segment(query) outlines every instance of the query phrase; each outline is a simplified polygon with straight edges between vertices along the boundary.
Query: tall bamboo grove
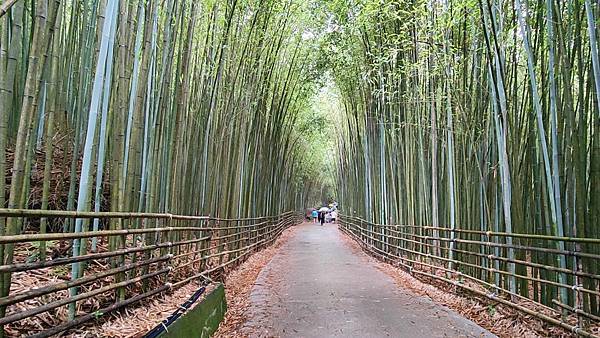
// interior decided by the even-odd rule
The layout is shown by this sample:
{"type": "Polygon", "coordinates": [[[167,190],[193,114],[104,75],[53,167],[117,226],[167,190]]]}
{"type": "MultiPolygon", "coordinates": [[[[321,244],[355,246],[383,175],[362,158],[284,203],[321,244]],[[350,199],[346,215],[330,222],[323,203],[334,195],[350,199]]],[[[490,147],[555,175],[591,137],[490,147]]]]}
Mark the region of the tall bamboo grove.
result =
{"type": "MultiPolygon", "coordinates": [[[[330,0],[324,7],[333,17],[326,49],[342,102],[337,142],[338,164],[338,196],[342,196],[346,212],[376,223],[422,225],[444,228],[598,238],[600,214],[600,73],[597,38],[598,5],[591,1],[506,1],[498,0],[452,1],[447,0],[387,1],[358,0],[351,3],[330,0]]],[[[503,250],[507,263],[496,261],[492,268],[504,270],[504,274],[485,275],[485,271],[469,271],[480,278],[549,305],[557,298],[564,303],[581,305],[586,311],[599,312],[595,296],[576,300],[573,292],[547,284],[530,282],[518,275],[528,275],[568,285],[582,283],[587,289],[598,290],[597,280],[586,278],[577,281],[559,271],[579,269],[594,274],[600,272],[592,260],[572,256],[514,252],[511,246],[530,244],[552,249],[598,253],[597,247],[544,240],[513,239],[506,237],[503,250]],[[555,267],[554,271],[533,268],[528,272],[522,264],[517,269],[511,261],[524,261],[555,267]]],[[[439,250],[449,246],[451,256],[456,243],[436,243],[439,250]]],[[[468,257],[450,257],[483,265],[468,257]]],[[[460,249],[477,252],[478,248],[465,246],[460,249]]]]}
{"type": "MultiPolygon", "coordinates": [[[[314,91],[315,69],[313,43],[304,39],[301,33],[308,17],[306,6],[287,1],[105,0],[2,1],[0,8],[0,171],[7,173],[5,189],[0,190],[1,207],[90,211],[136,211],[224,217],[248,217],[270,215],[300,208],[304,187],[298,175],[309,175],[303,169],[298,114],[314,91]]],[[[38,225],[12,217],[0,225],[1,234],[18,234],[32,227],[39,227],[40,232],[74,232],[122,228],[120,220],[105,224],[80,219],[59,224],[43,219],[38,225]]],[[[96,242],[73,240],[72,256],[78,256],[96,250],[96,242]]],[[[3,265],[12,263],[14,246],[6,245],[0,248],[3,265]]],[[[10,273],[0,279],[2,296],[7,295],[11,280],[10,273]]],[[[71,278],[76,279],[84,273],[85,265],[72,264],[71,278]]],[[[40,251],[40,260],[46,260],[45,242],[40,251]]]]}

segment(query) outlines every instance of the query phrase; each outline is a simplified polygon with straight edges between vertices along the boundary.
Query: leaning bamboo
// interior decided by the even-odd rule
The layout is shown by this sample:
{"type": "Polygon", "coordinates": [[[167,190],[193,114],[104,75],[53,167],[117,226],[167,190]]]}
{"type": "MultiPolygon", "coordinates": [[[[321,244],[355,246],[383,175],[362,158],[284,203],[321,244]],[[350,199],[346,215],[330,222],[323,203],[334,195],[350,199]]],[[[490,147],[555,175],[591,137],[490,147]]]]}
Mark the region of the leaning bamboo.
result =
{"type": "Polygon", "coordinates": [[[0,306],[7,306],[45,295],[70,288],[70,287],[82,285],[92,282],[123,272],[139,267],[162,262],[171,259],[172,257],[168,255],[154,258],[147,260],[125,265],[114,269],[110,269],[83,277],[75,281],[66,281],[28,290],[22,293],[10,295],[1,299],[0,300],[0,306]]]}
{"type": "Polygon", "coordinates": [[[50,329],[32,336],[33,337],[40,338],[49,337],[73,327],[75,327],[98,317],[98,314],[106,314],[120,308],[161,293],[171,289],[171,284],[166,284],[155,289],[139,295],[137,295],[126,300],[117,302],[107,307],[100,309],[96,312],[77,317],[73,320],[61,325],[56,326],[50,329]]]}
{"type": "Polygon", "coordinates": [[[87,299],[114,289],[132,284],[147,279],[156,277],[167,273],[172,270],[169,268],[165,268],[160,270],[125,281],[109,285],[87,292],[49,303],[35,308],[10,315],[0,318],[0,325],[4,325],[48,311],[75,301],[87,299]]]}
{"type": "Polygon", "coordinates": [[[61,240],[77,239],[90,238],[104,236],[123,236],[137,234],[157,233],[192,231],[198,229],[194,227],[167,227],[165,228],[137,229],[119,230],[107,230],[95,232],[91,231],[75,233],[61,233],[39,234],[28,234],[8,236],[4,236],[0,237],[0,244],[13,243],[18,243],[44,240],[42,241],[61,240]]]}
{"type": "MultiPolygon", "coordinates": [[[[257,222],[250,220],[251,224],[241,231],[242,238],[227,235],[220,238],[230,249],[235,242],[247,240],[248,244],[240,248],[209,253],[217,246],[209,246],[199,252],[209,252],[198,259],[187,254],[182,254],[176,257],[172,254],[174,248],[185,248],[191,244],[207,242],[211,239],[210,235],[193,238],[189,236],[182,236],[173,242],[167,240],[175,238],[169,234],[176,232],[194,234],[201,230],[205,234],[222,228],[216,227],[202,227],[190,226],[120,230],[110,230],[63,234],[41,234],[27,235],[5,236],[1,238],[10,243],[21,243],[60,237],[85,239],[108,236],[126,236],[132,234],[155,235],[156,244],[140,246],[123,247],[117,250],[87,254],[73,257],[56,258],[48,261],[27,263],[17,263],[0,266],[0,272],[11,272],[35,270],[54,266],[114,257],[122,257],[168,249],[168,254],[133,262],[62,283],[58,283],[1,298],[0,306],[8,306],[63,290],[79,286],[155,264],[158,270],[151,272],[145,270],[141,276],[130,279],[122,279],[94,290],[25,311],[0,318],[1,325],[33,316],[59,306],[77,301],[81,301],[102,293],[115,290],[122,290],[125,286],[138,282],[146,283],[147,280],[171,271],[171,267],[166,267],[160,263],[168,261],[172,264],[178,264],[178,271],[181,271],[183,279],[174,281],[180,286],[198,278],[198,274],[190,276],[188,269],[182,269],[216,257],[227,257],[227,261],[218,267],[199,272],[207,277],[218,270],[232,265],[245,258],[250,253],[267,245],[277,238],[281,232],[296,221],[294,214],[286,213],[279,217],[279,222],[257,222]]],[[[38,218],[46,217],[46,214],[36,214],[38,218]]],[[[78,322],[77,318],[65,325],[78,322]]],[[[94,214],[88,214],[89,218],[94,218],[94,214]]],[[[69,217],[78,217],[71,213],[69,217]]],[[[194,217],[191,221],[197,221],[194,217]]]]}
{"type": "Polygon", "coordinates": [[[4,2],[3,2],[1,6],[0,7],[0,17],[1,17],[7,13],[10,9],[18,0],[8,0],[4,2]]]}
{"type": "Polygon", "coordinates": [[[106,252],[81,255],[76,257],[60,258],[55,259],[42,262],[32,263],[21,263],[0,265],[0,271],[5,272],[14,272],[34,270],[50,267],[68,264],[86,262],[95,259],[109,258],[129,254],[141,252],[145,252],[162,248],[172,247],[171,242],[147,246],[135,247],[106,252]]]}
{"type": "Polygon", "coordinates": [[[600,317],[593,315],[582,310],[578,308],[574,308],[570,306],[560,302],[559,301],[554,299],[553,303],[560,307],[576,314],[584,316],[588,318],[596,321],[600,321],[600,317]]]}

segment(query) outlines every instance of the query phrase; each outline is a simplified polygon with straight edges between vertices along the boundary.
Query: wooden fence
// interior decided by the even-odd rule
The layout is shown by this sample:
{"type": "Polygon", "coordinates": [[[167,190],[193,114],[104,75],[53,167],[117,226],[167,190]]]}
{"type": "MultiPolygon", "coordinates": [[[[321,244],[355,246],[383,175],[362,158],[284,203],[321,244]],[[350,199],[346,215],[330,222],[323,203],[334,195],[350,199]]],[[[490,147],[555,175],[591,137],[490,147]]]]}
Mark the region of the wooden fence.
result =
{"type": "Polygon", "coordinates": [[[454,229],[427,226],[374,224],[358,217],[340,215],[339,228],[359,243],[364,250],[383,260],[402,267],[416,277],[448,283],[467,291],[517,309],[554,325],[560,326],[578,335],[588,337],[598,337],[600,296],[600,238],[575,238],[540,235],[454,229]],[[566,269],[561,263],[568,262],[566,269]]]}
{"type": "Polygon", "coordinates": [[[4,258],[0,271],[2,296],[0,300],[0,324],[6,332],[25,332],[35,337],[47,337],[78,326],[112,311],[151,297],[174,290],[190,282],[218,278],[225,270],[242,262],[252,253],[270,244],[289,226],[298,222],[298,216],[290,211],[276,216],[239,219],[228,219],[209,217],[143,213],[85,212],[0,209],[0,219],[17,218],[23,224],[52,220],[68,221],[81,220],[88,222],[98,220],[106,230],[71,233],[28,233],[0,236],[0,252],[4,258]],[[117,221],[118,227],[109,227],[108,223],[117,221]],[[75,254],[73,247],[86,248],[77,250],[75,254]]]}

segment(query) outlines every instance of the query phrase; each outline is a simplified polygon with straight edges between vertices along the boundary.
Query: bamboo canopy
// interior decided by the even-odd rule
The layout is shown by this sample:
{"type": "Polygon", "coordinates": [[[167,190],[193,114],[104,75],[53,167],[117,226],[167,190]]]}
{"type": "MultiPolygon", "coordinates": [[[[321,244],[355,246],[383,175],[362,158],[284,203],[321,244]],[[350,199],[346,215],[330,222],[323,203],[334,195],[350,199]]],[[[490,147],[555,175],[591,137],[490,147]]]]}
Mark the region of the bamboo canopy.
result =
{"type": "Polygon", "coordinates": [[[346,215],[363,219],[355,226],[375,239],[361,238],[369,248],[375,245],[379,253],[414,260],[425,252],[443,258],[436,261],[451,271],[459,271],[565,313],[570,307],[597,317],[600,312],[600,300],[597,296],[599,268],[600,169],[600,78],[597,39],[598,4],[590,1],[501,1],[442,1],[419,1],[338,3],[331,11],[336,27],[328,42],[328,56],[340,99],[337,139],[336,188],[346,215]]]}
{"type": "Polygon", "coordinates": [[[370,253],[412,269],[416,262],[431,269],[419,274],[454,284],[452,276],[470,279],[491,293],[498,290],[564,316],[575,314],[579,327],[548,321],[568,329],[582,329],[600,316],[600,109],[599,4],[590,0],[399,0],[0,0],[0,172],[5,174],[4,190],[0,188],[0,322],[9,333],[23,320],[68,307],[68,318],[39,332],[40,336],[55,334],[96,318],[87,303],[94,298],[91,284],[111,295],[97,311],[113,311],[188,283],[217,276],[266,245],[298,219],[291,214],[338,200],[346,221],[342,228],[370,253]],[[39,274],[58,274],[64,281],[43,288],[14,293],[15,277],[39,274]],[[19,314],[14,311],[20,303],[50,295],[61,298],[19,314]]]}
{"type": "MultiPolygon", "coordinates": [[[[217,259],[222,269],[243,260],[248,254],[266,245],[279,231],[265,230],[275,224],[291,225],[277,214],[300,209],[304,190],[302,177],[312,176],[317,168],[306,169],[301,166],[307,144],[298,142],[304,122],[299,116],[316,87],[314,44],[303,44],[298,30],[309,22],[308,8],[285,1],[101,0],[58,0],[24,1],[0,1],[0,171],[6,174],[6,186],[0,192],[0,226],[2,270],[0,274],[0,298],[9,297],[14,273],[53,269],[68,264],[69,294],[72,299],[81,299],[80,286],[88,274],[111,277],[115,283],[103,286],[104,293],[113,292],[118,302],[126,302],[132,295],[129,289],[142,285],[142,291],[164,275],[154,274],[159,263],[138,265],[169,254],[177,255],[191,250],[197,254],[177,258],[186,268],[176,273],[187,273],[217,259]],[[108,263],[110,273],[88,269],[95,259],[108,263]],[[35,258],[22,262],[22,249],[37,246],[35,258]],[[133,267],[128,270],[115,270],[122,265],[133,267]],[[68,254],[60,246],[68,246],[68,254]]],[[[11,316],[11,301],[0,307],[1,322],[9,324],[11,316]]],[[[69,301],[69,318],[79,322],[77,302],[69,301]]]]}

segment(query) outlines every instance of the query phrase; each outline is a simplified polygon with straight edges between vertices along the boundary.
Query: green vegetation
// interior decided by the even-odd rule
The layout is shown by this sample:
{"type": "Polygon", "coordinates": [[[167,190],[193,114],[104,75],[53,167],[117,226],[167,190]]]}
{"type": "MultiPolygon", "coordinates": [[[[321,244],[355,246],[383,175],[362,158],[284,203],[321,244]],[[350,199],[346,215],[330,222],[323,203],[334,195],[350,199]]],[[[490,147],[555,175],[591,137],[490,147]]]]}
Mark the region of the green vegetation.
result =
{"type": "MultiPolygon", "coordinates": [[[[313,143],[299,142],[309,115],[303,112],[316,89],[316,40],[304,39],[301,33],[312,21],[307,5],[285,1],[223,1],[169,0],[165,1],[73,0],[1,2],[9,10],[0,18],[0,98],[0,171],[11,168],[7,188],[1,190],[0,205],[10,208],[32,208],[86,211],[137,211],[238,218],[278,214],[285,210],[300,210],[304,190],[302,177],[315,177],[316,168],[304,168],[304,155],[313,143]]],[[[67,220],[62,228],[41,218],[39,231],[80,232],[90,230],[124,228],[122,220],[101,224],[99,220],[67,220]]],[[[0,225],[3,234],[18,234],[36,225],[12,216],[0,225]]],[[[97,243],[75,239],[71,248],[74,257],[96,250],[97,243]]],[[[6,265],[13,262],[14,244],[0,247],[0,254],[6,265]]],[[[6,297],[11,283],[11,274],[3,273],[0,291],[6,297]]],[[[82,276],[86,267],[81,263],[73,263],[71,275],[73,280],[82,276]]],[[[46,242],[40,244],[40,260],[46,260],[46,242]]],[[[121,240],[117,238],[110,241],[110,250],[121,247],[121,240]]],[[[147,227],[149,222],[135,221],[133,227],[147,227]]]]}
{"type": "MultiPolygon", "coordinates": [[[[0,190],[0,206],[10,208],[154,212],[234,218],[274,215],[338,199],[343,211],[373,223],[558,236],[600,238],[600,64],[596,29],[600,6],[589,0],[394,0],[161,0],[0,0],[0,172],[7,172],[5,188],[0,190]]],[[[494,252],[508,261],[491,263],[507,275],[480,276],[514,293],[533,294],[536,301],[551,306],[554,299],[597,315],[600,311],[599,297],[518,278],[522,274],[597,291],[599,279],[567,275],[563,271],[579,269],[589,276],[600,274],[595,258],[514,251],[514,245],[533,245],[555,250],[600,254],[597,244],[505,237],[494,252]],[[513,264],[515,260],[556,267],[552,271],[513,264]]],[[[33,229],[43,233],[125,228],[122,220],[68,219],[63,225],[42,217],[37,223],[11,216],[0,220],[0,235],[15,235],[33,229]]],[[[448,250],[450,270],[459,249],[477,252],[480,248],[434,241],[435,251],[448,250]]],[[[97,250],[97,242],[73,240],[72,257],[97,250]]],[[[0,245],[4,265],[13,263],[14,244],[0,245]]],[[[0,296],[8,296],[12,275],[4,272],[0,279],[0,296]]],[[[85,264],[72,263],[71,279],[84,275],[85,264]]],[[[47,260],[47,242],[39,243],[39,261],[47,260]]],[[[109,250],[121,247],[121,238],[112,238],[109,250]]],[[[132,221],[130,228],[148,227],[146,222],[132,221]]]]}
{"type": "Polygon", "coordinates": [[[302,206],[311,207],[317,207],[335,200],[335,167],[336,161],[335,144],[337,128],[338,102],[333,85],[330,81],[326,81],[324,85],[312,98],[305,109],[301,111],[299,119],[301,123],[298,130],[302,153],[300,154],[302,163],[300,167],[301,175],[297,177],[303,195],[302,206]]]}
{"type": "MultiPolygon", "coordinates": [[[[338,192],[347,213],[355,213],[371,222],[386,224],[428,225],[445,228],[598,238],[600,209],[600,157],[600,94],[596,23],[599,9],[589,1],[510,1],[488,0],[466,1],[368,1],[329,2],[332,30],[327,43],[329,61],[343,101],[342,130],[338,138],[338,192]]],[[[577,245],[560,241],[513,239],[509,235],[502,241],[507,247],[494,253],[505,255],[507,262],[494,262],[494,268],[505,270],[509,275],[494,274],[492,282],[514,292],[529,295],[550,307],[554,298],[598,314],[597,298],[546,284],[531,283],[514,275],[530,275],[568,285],[582,284],[590,290],[597,290],[597,279],[567,277],[564,273],[514,265],[515,260],[528,261],[565,270],[579,269],[594,274],[600,273],[598,263],[591,259],[515,251],[512,245],[533,245],[552,249],[598,253],[598,245],[577,245]]],[[[438,250],[448,247],[451,270],[457,243],[434,243],[438,250]]],[[[476,252],[479,248],[466,245],[462,249],[476,252]]],[[[416,227],[411,233],[422,234],[416,227]]]]}

